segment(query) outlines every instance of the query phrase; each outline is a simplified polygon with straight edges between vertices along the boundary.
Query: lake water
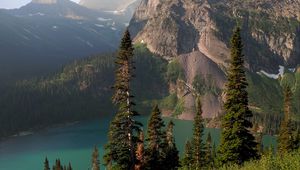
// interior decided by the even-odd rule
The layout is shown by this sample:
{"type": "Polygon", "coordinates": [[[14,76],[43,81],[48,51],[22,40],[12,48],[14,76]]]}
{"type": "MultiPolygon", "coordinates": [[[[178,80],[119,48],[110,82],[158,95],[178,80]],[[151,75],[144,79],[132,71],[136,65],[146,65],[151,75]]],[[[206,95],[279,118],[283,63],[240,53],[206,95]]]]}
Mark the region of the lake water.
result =
{"type": "MultiPolygon", "coordinates": [[[[96,144],[99,148],[101,159],[103,155],[103,147],[107,140],[107,134],[110,118],[107,117],[100,120],[89,121],[63,127],[52,128],[38,132],[32,135],[20,137],[14,137],[0,143],[0,170],[39,170],[43,169],[43,164],[45,157],[48,157],[51,166],[54,163],[56,158],[60,158],[63,164],[68,164],[70,161],[74,170],[86,170],[90,169],[92,151],[96,144]]],[[[192,135],[193,122],[189,121],[173,120],[175,124],[174,133],[178,149],[179,149],[182,154],[186,140],[192,135]]],[[[220,130],[216,129],[206,129],[206,135],[208,131],[212,134],[212,137],[217,145],[219,142],[220,130]]],[[[263,138],[265,145],[269,145],[270,143],[274,143],[275,139],[274,137],[266,136],[263,138]]],[[[148,119],[146,116],[139,118],[141,122],[146,123],[148,119]]],[[[170,120],[165,118],[166,122],[170,120]]]]}

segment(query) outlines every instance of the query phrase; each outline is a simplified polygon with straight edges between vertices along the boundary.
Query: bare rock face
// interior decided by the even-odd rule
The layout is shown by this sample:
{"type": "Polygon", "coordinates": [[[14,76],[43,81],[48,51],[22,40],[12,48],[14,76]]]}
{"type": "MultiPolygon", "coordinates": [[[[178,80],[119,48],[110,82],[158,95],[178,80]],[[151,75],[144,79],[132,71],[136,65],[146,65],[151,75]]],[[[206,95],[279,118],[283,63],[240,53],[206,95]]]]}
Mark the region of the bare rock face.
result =
{"type": "MultiPolygon", "coordinates": [[[[185,89],[183,94],[177,93],[179,98],[184,98],[184,103],[185,109],[183,113],[178,117],[184,119],[192,119],[195,112],[194,108],[195,108],[196,95],[193,91],[191,84],[193,83],[194,79],[198,74],[205,78],[211,77],[214,82],[213,83],[216,88],[223,89],[226,81],[225,75],[219,66],[206,56],[200,52],[196,51],[191,53],[178,56],[178,61],[182,66],[184,70],[186,79],[185,85],[185,89]]],[[[221,108],[222,104],[222,100],[220,96],[209,93],[207,93],[202,96],[202,100],[203,116],[206,117],[215,117],[222,112],[221,108]]]]}
{"type": "MultiPolygon", "coordinates": [[[[286,0],[282,1],[274,0],[257,0],[253,1],[227,0],[142,0],[139,6],[136,10],[130,23],[129,28],[134,38],[134,43],[145,43],[152,52],[160,55],[169,60],[178,59],[185,71],[187,85],[191,85],[196,74],[211,74],[218,88],[223,88],[225,81],[225,71],[229,63],[230,51],[230,38],[233,30],[237,23],[242,27],[242,35],[244,43],[245,65],[249,70],[255,72],[263,70],[268,72],[277,74],[279,65],[290,67],[295,67],[300,64],[300,0],[286,0]]],[[[207,117],[213,117],[221,112],[222,98],[208,94],[203,96],[204,106],[204,115],[207,117]]],[[[179,117],[185,119],[193,119],[192,109],[194,106],[194,99],[193,94],[185,94],[185,112],[179,117]]]]}

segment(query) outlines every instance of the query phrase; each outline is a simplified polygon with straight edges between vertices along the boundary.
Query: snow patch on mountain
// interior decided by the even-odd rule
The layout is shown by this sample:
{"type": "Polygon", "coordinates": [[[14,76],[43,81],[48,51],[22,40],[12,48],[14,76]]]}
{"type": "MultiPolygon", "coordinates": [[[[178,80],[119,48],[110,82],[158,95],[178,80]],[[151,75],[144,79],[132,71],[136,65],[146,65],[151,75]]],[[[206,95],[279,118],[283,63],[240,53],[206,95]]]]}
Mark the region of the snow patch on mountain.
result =
{"type": "Polygon", "coordinates": [[[95,26],[103,28],[104,27],[106,26],[99,24],[95,24],[95,26]]]}
{"type": "Polygon", "coordinates": [[[262,70],[259,72],[257,72],[258,74],[266,76],[273,79],[277,79],[281,76],[283,76],[285,69],[285,67],[280,65],[279,67],[278,74],[272,74],[267,72],[263,70],[262,70]]]}
{"type": "Polygon", "coordinates": [[[97,20],[105,22],[106,21],[111,21],[113,19],[109,18],[106,18],[98,17],[97,20]]]}
{"type": "Polygon", "coordinates": [[[40,12],[37,13],[33,14],[29,13],[31,14],[28,14],[28,16],[45,16],[45,14],[40,12]]]}

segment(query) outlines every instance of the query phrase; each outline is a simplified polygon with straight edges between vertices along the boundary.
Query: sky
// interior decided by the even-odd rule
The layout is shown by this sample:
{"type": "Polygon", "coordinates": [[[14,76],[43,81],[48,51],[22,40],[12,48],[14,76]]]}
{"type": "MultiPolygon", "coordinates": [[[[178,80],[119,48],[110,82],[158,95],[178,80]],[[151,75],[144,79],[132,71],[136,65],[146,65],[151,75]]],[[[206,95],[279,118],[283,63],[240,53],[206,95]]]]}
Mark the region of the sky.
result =
{"type": "MultiPolygon", "coordinates": [[[[0,8],[10,9],[17,8],[18,8],[30,2],[32,0],[0,0],[0,8]]],[[[73,0],[71,1],[77,2],[80,0],[73,0]]]]}

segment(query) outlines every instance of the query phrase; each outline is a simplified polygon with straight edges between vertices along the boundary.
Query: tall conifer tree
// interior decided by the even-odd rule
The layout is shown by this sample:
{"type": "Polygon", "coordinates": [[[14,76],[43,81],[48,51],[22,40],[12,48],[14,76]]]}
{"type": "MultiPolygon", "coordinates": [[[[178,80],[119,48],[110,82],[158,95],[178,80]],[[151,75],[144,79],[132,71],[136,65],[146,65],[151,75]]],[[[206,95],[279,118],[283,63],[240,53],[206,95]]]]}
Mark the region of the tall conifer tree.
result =
{"type": "Polygon", "coordinates": [[[165,126],[163,121],[161,117],[161,113],[157,105],[156,105],[153,110],[150,117],[148,124],[147,135],[148,133],[147,141],[148,143],[145,155],[146,163],[146,169],[150,169],[152,170],[156,169],[158,170],[163,166],[162,163],[165,157],[165,153],[163,152],[166,146],[165,140],[166,136],[164,128],[165,126]]]}
{"type": "Polygon", "coordinates": [[[257,144],[254,137],[249,130],[252,126],[252,124],[249,120],[253,115],[248,106],[248,94],[246,90],[248,85],[244,68],[244,56],[242,52],[243,48],[240,30],[238,26],[234,32],[231,41],[231,61],[227,77],[228,81],[226,85],[226,100],[224,105],[225,109],[225,114],[222,120],[222,126],[221,143],[219,149],[219,154],[218,156],[220,164],[232,163],[237,164],[241,164],[247,160],[254,159],[258,157],[257,144]]]}
{"type": "Polygon", "coordinates": [[[122,39],[118,54],[116,61],[115,81],[114,88],[115,92],[112,98],[114,104],[118,105],[118,110],[116,115],[114,119],[111,123],[109,131],[109,141],[106,147],[106,153],[104,157],[105,161],[107,165],[108,169],[112,168],[114,165],[122,169],[128,170],[133,170],[136,162],[135,151],[137,139],[136,135],[140,129],[141,124],[134,120],[134,116],[139,115],[133,109],[134,104],[132,101],[133,96],[131,92],[131,83],[133,76],[134,78],[133,72],[135,68],[133,64],[133,58],[134,50],[131,39],[130,34],[128,30],[126,30],[122,39]]]}
{"type": "Polygon", "coordinates": [[[182,165],[183,167],[189,169],[187,170],[192,170],[193,158],[192,145],[190,141],[188,140],[185,145],[184,155],[182,161],[182,165]]]}
{"type": "Polygon", "coordinates": [[[211,167],[215,166],[214,165],[213,157],[212,152],[212,140],[210,132],[209,132],[207,137],[205,147],[206,145],[205,150],[206,148],[205,153],[205,160],[206,166],[211,167]]]}
{"type": "Polygon", "coordinates": [[[291,115],[291,110],[292,104],[291,106],[292,97],[292,93],[290,88],[288,87],[286,87],[284,91],[284,118],[281,124],[279,132],[278,141],[278,149],[279,153],[283,154],[291,151],[295,148],[294,137],[294,133],[293,135],[294,130],[292,122],[290,117],[291,115]]]}
{"type": "Polygon", "coordinates": [[[176,146],[175,140],[173,134],[173,130],[175,123],[174,125],[173,121],[170,121],[168,125],[167,124],[166,135],[166,147],[164,153],[165,151],[165,158],[163,162],[163,169],[166,170],[177,170],[179,167],[180,166],[179,161],[179,152],[176,146]]]}
{"type": "Polygon", "coordinates": [[[202,117],[202,107],[200,97],[198,97],[196,101],[196,115],[194,119],[194,129],[192,141],[193,151],[193,168],[196,170],[201,168],[205,163],[204,164],[205,158],[204,160],[205,154],[204,150],[205,150],[204,144],[202,138],[204,134],[204,124],[203,126],[204,121],[202,117]]]}

